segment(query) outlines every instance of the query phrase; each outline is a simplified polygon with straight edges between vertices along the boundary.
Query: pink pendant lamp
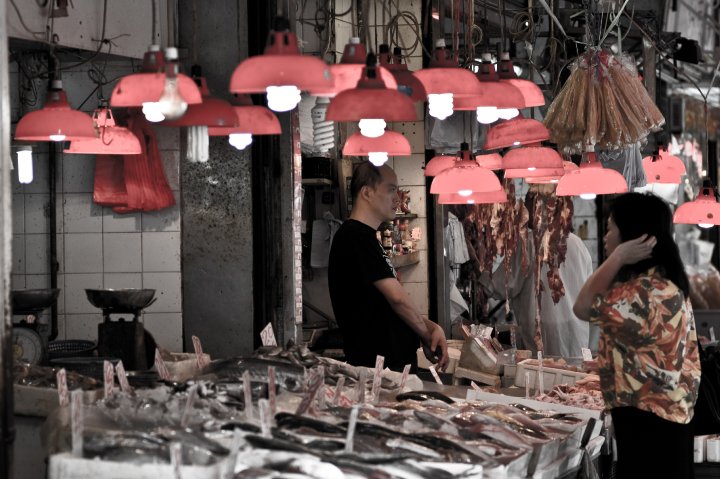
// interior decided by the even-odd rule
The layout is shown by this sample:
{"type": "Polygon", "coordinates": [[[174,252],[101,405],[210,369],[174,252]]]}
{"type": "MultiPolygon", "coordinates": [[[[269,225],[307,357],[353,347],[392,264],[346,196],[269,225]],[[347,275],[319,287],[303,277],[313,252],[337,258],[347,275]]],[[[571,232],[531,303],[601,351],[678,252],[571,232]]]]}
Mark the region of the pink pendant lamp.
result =
{"type": "Polygon", "coordinates": [[[472,157],[466,142],[461,145],[461,150],[458,154],[459,158],[453,167],[439,173],[433,180],[431,184],[430,193],[435,194],[457,194],[461,196],[469,196],[474,193],[486,193],[503,189],[496,175],[490,170],[480,167],[472,157]]]}
{"type": "Polygon", "coordinates": [[[429,114],[438,119],[442,120],[450,116],[454,109],[453,105],[454,99],[478,94],[479,82],[473,73],[459,67],[457,60],[451,52],[445,48],[445,40],[437,40],[434,57],[430,62],[429,67],[413,72],[414,76],[421,82],[428,96],[429,108],[429,114]]]}
{"type": "MultiPolygon", "coordinates": [[[[167,76],[165,72],[166,65],[165,56],[158,45],[151,45],[149,50],[144,55],[142,71],[122,77],[113,88],[110,103],[111,107],[142,107],[144,103],[158,102],[165,89],[167,76]]],[[[184,101],[189,105],[201,103],[202,99],[200,92],[196,84],[185,74],[177,73],[177,88],[184,101]]]]}
{"type": "Polygon", "coordinates": [[[503,167],[506,169],[525,169],[530,171],[534,171],[538,169],[543,169],[562,168],[563,164],[562,158],[557,151],[551,148],[539,146],[534,146],[520,147],[511,149],[503,156],[503,167]]]}
{"type": "Polygon", "coordinates": [[[232,75],[229,88],[232,93],[246,94],[251,93],[267,93],[268,107],[275,111],[291,111],[300,102],[300,91],[321,92],[332,91],[334,83],[328,66],[318,58],[300,54],[296,35],[289,31],[288,19],[277,17],[274,28],[270,33],[264,53],[243,60],[235,69],[232,75]]]}
{"type": "Polygon", "coordinates": [[[706,229],[715,226],[720,225],[720,205],[717,201],[715,190],[711,183],[706,181],[700,192],[694,201],[683,203],[675,212],[673,218],[673,223],[686,224],[693,224],[706,229]]]}
{"type": "Polygon", "coordinates": [[[409,156],[411,153],[411,147],[408,141],[402,134],[387,129],[382,136],[373,138],[364,136],[357,132],[351,135],[346,141],[342,151],[344,156],[368,156],[369,161],[376,166],[380,166],[386,162],[390,156],[409,156]]]}
{"type": "Polygon", "coordinates": [[[388,89],[378,75],[375,56],[371,53],[367,58],[367,64],[363,71],[363,75],[355,88],[343,91],[331,100],[326,112],[326,120],[333,121],[358,121],[360,129],[362,135],[372,137],[382,136],[387,122],[410,121],[417,121],[417,113],[414,105],[410,98],[397,90],[388,89]]]}
{"type": "Polygon", "coordinates": [[[504,168],[503,161],[503,157],[498,153],[483,153],[475,156],[476,162],[482,167],[492,170],[498,170],[504,168]]]}
{"type": "Polygon", "coordinates": [[[597,160],[594,151],[588,151],[585,155],[586,162],[583,162],[578,170],[569,172],[562,177],[558,183],[556,194],[559,196],[579,196],[584,199],[588,200],[593,199],[598,195],[607,194],[615,194],[624,193],[628,191],[627,183],[623,175],[614,170],[608,168],[604,168],[601,163],[597,160]]]}
{"type": "Polygon", "coordinates": [[[237,116],[234,109],[230,103],[224,100],[211,96],[201,69],[197,64],[192,67],[192,76],[199,88],[203,99],[202,103],[188,106],[186,113],[180,118],[174,121],[164,121],[162,125],[175,127],[194,126],[223,127],[232,127],[237,126],[237,116]]]}
{"type": "Polygon", "coordinates": [[[467,196],[463,196],[456,194],[440,194],[438,197],[438,204],[479,204],[500,203],[504,203],[508,201],[507,193],[501,189],[502,190],[482,193],[474,193],[467,196]]]}
{"type": "Polygon", "coordinates": [[[505,121],[491,127],[488,131],[484,148],[488,150],[493,150],[517,146],[534,144],[549,140],[550,135],[548,130],[543,123],[533,119],[520,118],[516,118],[511,120],[505,121]]]}
{"type": "MultiPolygon", "coordinates": [[[[541,176],[537,176],[525,177],[525,181],[530,184],[551,184],[558,183],[562,176],[567,173],[578,169],[577,165],[570,161],[563,161],[563,175],[554,175],[550,174],[541,176]]],[[[547,170],[539,170],[543,172],[547,170]]]]}
{"type": "MultiPolygon", "coordinates": [[[[361,44],[359,38],[353,36],[345,47],[340,63],[336,64],[330,65],[330,71],[335,83],[330,90],[326,92],[314,91],[313,94],[319,96],[333,97],[343,91],[356,88],[363,75],[363,71],[366,65],[367,54],[365,46],[361,44]]],[[[385,88],[397,90],[397,83],[390,70],[383,65],[377,67],[377,75],[384,84],[385,88]]]]}
{"type": "Polygon", "coordinates": [[[99,137],[86,140],[77,140],[71,141],[69,148],[65,149],[63,153],[78,154],[90,154],[133,155],[142,153],[139,139],[128,129],[116,125],[112,112],[107,106],[102,106],[93,112],[93,120],[95,127],[99,133],[99,137]]]}
{"type": "Polygon", "coordinates": [[[426,165],[424,169],[424,176],[428,177],[432,177],[436,176],[440,173],[454,166],[457,159],[457,156],[443,155],[439,155],[432,158],[426,165]]]}
{"type": "Polygon", "coordinates": [[[62,80],[53,80],[48,92],[46,101],[42,109],[30,112],[24,115],[17,124],[15,132],[15,140],[28,141],[71,141],[95,139],[97,136],[92,117],[86,113],[71,109],[62,86],[62,80]]]}
{"type": "Polygon", "coordinates": [[[402,51],[398,46],[394,50],[391,57],[388,44],[380,45],[379,61],[380,65],[388,69],[396,80],[398,90],[410,97],[413,102],[424,102],[427,96],[424,86],[413,74],[408,68],[407,64],[403,63],[402,56],[402,51]]]}
{"type": "Polygon", "coordinates": [[[519,108],[523,107],[525,102],[523,97],[519,90],[510,84],[501,82],[496,72],[489,53],[483,53],[482,62],[479,66],[477,77],[481,86],[475,95],[458,99],[455,103],[455,110],[468,111],[476,111],[477,121],[483,124],[490,124],[502,119],[508,119],[513,118],[519,114],[519,108]]]}
{"type": "Polygon", "coordinates": [[[235,100],[234,111],[237,117],[237,125],[230,127],[226,127],[212,126],[208,127],[208,136],[228,136],[231,145],[241,150],[248,146],[252,143],[252,137],[256,135],[276,135],[281,133],[281,126],[276,116],[267,108],[260,106],[254,106],[248,95],[238,95],[235,100]]]}
{"type": "Polygon", "coordinates": [[[522,94],[524,101],[524,108],[537,107],[545,105],[545,98],[540,88],[534,82],[518,78],[508,52],[502,52],[497,70],[501,82],[509,84],[516,88],[522,94]]]}
{"type": "Polygon", "coordinates": [[[642,163],[647,179],[648,184],[658,183],[673,184],[680,184],[682,180],[681,177],[686,174],[685,164],[679,158],[670,154],[665,147],[659,151],[659,154],[650,156],[643,158],[642,163]]]}

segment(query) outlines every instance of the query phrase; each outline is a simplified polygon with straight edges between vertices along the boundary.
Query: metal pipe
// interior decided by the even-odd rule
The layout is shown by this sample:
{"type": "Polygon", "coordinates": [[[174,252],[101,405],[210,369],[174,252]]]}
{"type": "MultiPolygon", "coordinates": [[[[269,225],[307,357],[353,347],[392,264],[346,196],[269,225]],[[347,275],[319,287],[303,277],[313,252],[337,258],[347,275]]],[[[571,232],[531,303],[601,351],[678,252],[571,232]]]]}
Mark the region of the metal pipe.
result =
{"type": "MultiPolygon", "coordinates": [[[[58,284],[58,272],[59,266],[57,258],[57,243],[56,226],[57,222],[56,205],[57,200],[56,191],[56,172],[57,148],[55,142],[49,142],[49,208],[49,234],[50,288],[55,289],[58,284]]],[[[56,339],[58,335],[58,318],[57,297],[51,306],[50,329],[49,341],[56,339]]]]}

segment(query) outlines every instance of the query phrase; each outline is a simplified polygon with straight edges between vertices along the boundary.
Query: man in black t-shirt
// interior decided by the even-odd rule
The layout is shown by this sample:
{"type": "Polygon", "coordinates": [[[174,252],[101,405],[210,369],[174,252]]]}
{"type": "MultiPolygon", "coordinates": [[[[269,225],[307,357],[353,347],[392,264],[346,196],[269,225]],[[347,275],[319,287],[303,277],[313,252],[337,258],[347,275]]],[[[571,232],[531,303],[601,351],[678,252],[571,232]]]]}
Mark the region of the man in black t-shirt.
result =
{"type": "Polygon", "coordinates": [[[449,360],[444,332],[437,324],[421,316],[403,287],[397,279],[394,267],[375,234],[381,223],[394,220],[399,200],[396,174],[387,166],[376,167],[369,163],[363,163],[355,170],[351,183],[353,206],[350,218],[344,222],[334,236],[330,253],[328,277],[330,295],[335,316],[343,335],[346,359],[353,365],[374,367],[377,354],[384,356],[387,368],[401,371],[406,364],[411,364],[414,370],[417,365],[416,351],[421,342],[430,350],[433,361],[437,361],[440,369],[444,370],[449,360]]]}

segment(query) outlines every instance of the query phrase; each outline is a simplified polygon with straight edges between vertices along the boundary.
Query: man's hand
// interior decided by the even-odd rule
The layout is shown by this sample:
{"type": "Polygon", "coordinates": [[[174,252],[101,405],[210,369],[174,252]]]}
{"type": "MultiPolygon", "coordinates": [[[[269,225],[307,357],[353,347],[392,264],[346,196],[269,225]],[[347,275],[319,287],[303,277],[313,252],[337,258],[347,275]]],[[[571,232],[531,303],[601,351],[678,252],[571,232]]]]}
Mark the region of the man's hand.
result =
{"type": "Polygon", "coordinates": [[[652,255],[652,251],[657,242],[655,237],[645,234],[635,239],[626,241],[618,245],[610,256],[614,256],[621,265],[627,265],[634,264],[651,257],[652,255]]]}
{"type": "Polygon", "coordinates": [[[444,332],[440,326],[433,323],[433,328],[430,332],[430,336],[429,340],[423,344],[423,350],[425,355],[428,360],[434,363],[437,363],[437,369],[444,371],[449,363],[449,358],[448,347],[444,332]],[[437,350],[439,346],[440,351],[437,350]]]}

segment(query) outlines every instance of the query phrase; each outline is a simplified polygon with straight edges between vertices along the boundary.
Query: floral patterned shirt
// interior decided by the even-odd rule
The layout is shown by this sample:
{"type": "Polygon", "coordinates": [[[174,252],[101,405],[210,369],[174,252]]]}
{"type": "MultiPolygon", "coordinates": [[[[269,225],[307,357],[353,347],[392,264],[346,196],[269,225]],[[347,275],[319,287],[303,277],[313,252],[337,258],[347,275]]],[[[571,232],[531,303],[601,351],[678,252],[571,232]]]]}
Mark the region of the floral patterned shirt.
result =
{"type": "Polygon", "coordinates": [[[695,324],[691,306],[680,289],[668,279],[662,277],[653,268],[626,282],[614,284],[609,291],[596,297],[592,307],[590,321],[602,328],[598,351],[599,374],[605,402],[607,408],[631,406],[650,412],[669,421],[685,424],[691,420],[700,382],[700,367],[695,324]]]}

